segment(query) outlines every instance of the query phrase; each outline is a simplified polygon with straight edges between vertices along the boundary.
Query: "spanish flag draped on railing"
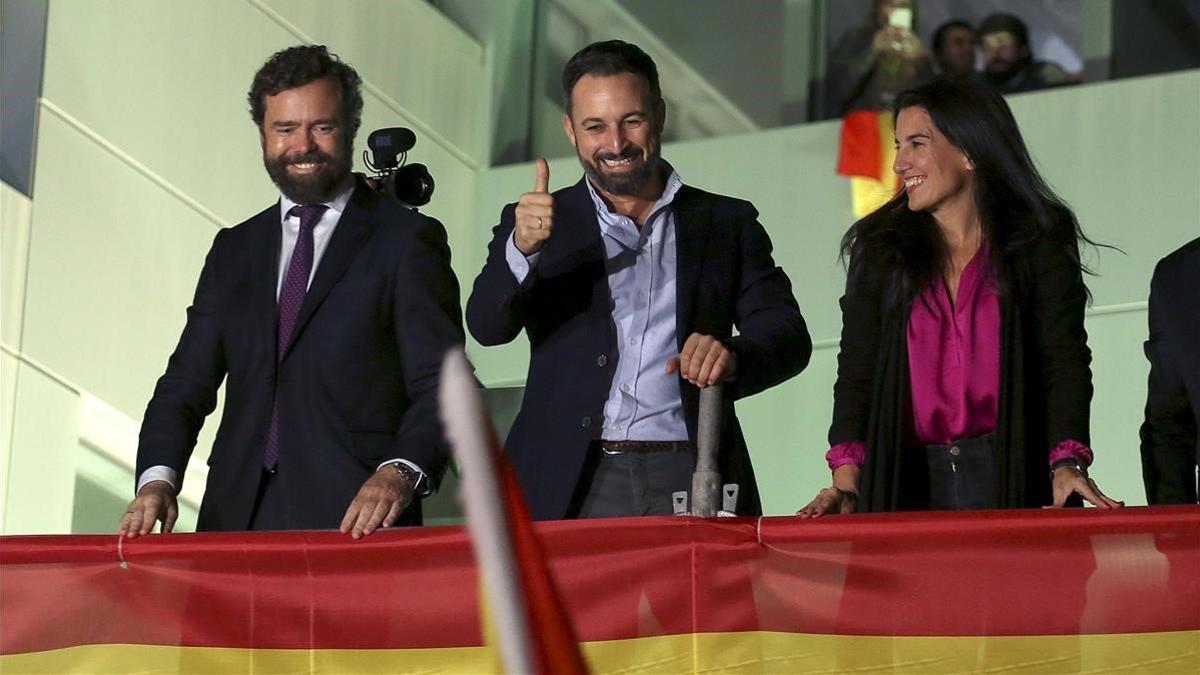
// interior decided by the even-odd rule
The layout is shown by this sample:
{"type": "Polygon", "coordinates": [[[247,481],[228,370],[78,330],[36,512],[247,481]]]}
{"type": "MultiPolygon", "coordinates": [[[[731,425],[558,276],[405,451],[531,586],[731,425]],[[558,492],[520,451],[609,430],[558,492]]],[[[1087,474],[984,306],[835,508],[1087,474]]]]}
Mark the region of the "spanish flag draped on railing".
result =
{"type": "MultiPolygon", "coordinates": [[[[1200,673],[1200,507],[1129,507],[1114,511],[1087,509],[855,515],[801,521],[793,517],[707,520],[665,517],[537,523],[534,528],[593,672],[723,673],[896,672],[1200,673]]],[[[140,537],[118,548],[116,536],[25,536],[0,538],[0,673],[296,673],[496,672],[495,652],[483,646],[477,571],[470,540],[459,527],[385,529],[357,542],[335,532],[188,534],[140,537]]]]}
{"type": "Polygon", "coordinates": [[[336,532],[163,534],[126,541],[114,536],[0,537],[0,673],[293,673],[498,672],[502,667],[486,634],[498,635],[507,672],[576,673],[588,666],[595,672],[983,672],[1200,673],[1200,506],[1179,507],[869,514],[802,520],[790,517],[705,520],[686,517],[607,519],[530,524],[513,476],[486,421],[464,356],[448,361],[443,395],[450,437],[459,453],[472,538],[456,527],[386,529],[358,542],[336,532]]]}

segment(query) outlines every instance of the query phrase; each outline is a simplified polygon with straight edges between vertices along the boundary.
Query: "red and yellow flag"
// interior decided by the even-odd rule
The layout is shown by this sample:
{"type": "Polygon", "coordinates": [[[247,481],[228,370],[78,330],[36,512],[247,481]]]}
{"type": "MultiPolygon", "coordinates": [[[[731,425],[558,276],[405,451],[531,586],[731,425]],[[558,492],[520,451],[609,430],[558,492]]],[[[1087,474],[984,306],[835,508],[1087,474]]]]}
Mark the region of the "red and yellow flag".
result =
{"type": "Polygon", "coordinates": [[[891,168],[895,158],[893,117],[891,111],[857,110],[847,114],[843,119],[841,127],[837,173],[849,177],[851,182],[853,215],[857,218],[861,218],[885,203],[895,195],[900,183],[891,168]]]}
{"type": "MultiPolygon", "coordinates": [[[[1200,672],[1200,507],[1160,507],[1102,512],[1088,509],[858,515],[803,521],[790,517],[751,519],[640,518],[538,523],[534,527],[589,666],[597,672],[947,672],[1019,670],[1045,672],[1200,672]]],[[[495,672],[480,626],[476,565],[467,533],[455,527],[384,530],[357,542],[335,532],[155,535],[126,542],[119,553],[115,536],[6,537],[0,540],[0,671],[5,673],[136,672],[495,672]]]]}

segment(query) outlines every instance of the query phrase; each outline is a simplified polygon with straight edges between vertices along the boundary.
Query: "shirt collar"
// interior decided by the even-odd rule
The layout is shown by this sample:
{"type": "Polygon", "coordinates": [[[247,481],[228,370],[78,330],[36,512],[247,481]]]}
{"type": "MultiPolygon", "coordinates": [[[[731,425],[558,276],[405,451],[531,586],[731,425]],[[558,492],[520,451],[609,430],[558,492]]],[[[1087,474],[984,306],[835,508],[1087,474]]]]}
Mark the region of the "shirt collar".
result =
{"type": "MultiPolygon", "coordinates": [[[[662,208],[670,205],[679,189],[684,185],[677,171],[668,163],[664,161],[664,165],[669,171],[662,194],[651,210],[651,214],[647,219],[648,224],[662,208]]],[[[585,184],[593,203],[595,211],[602,228],[608,225],[616,225],[621,219],[626,217],[610,211],[607,204],[592,184],[590,179],[585,178],[585,184]]]]}
{"type": "MultiPolygon", "coordinates": [[[[331,211],[336,212],[339,218],[344,212],[352,195],[356,185],[353,175],[348,175],[344,180],[341,188],[332,199],[322,202],[331,211]]],[[[280,223],[286,222],[291,209],[298,204],[286,196],[280,194],[280,223]]]]}

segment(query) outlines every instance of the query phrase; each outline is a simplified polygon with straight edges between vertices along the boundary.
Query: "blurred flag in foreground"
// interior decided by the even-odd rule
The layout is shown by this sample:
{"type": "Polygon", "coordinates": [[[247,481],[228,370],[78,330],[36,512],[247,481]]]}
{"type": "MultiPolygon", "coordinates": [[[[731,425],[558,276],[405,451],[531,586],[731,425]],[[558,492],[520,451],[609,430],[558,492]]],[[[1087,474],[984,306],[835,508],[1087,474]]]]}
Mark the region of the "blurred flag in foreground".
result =
{"type": "Polygon", "coordinates": [[[484,587],[484,612],[492,616],[485,620],[484,635],[497,639],[505,670],[510,673],[570,674],[588,672],[563,604],[552,581],[514,473],[502,451],[480,397],[469,361],[461,350],[452,350],[445,358],[441,374],[439,398],[442,421],[453,452],[461,470],[461,493],[472,543],[484,587]]]}

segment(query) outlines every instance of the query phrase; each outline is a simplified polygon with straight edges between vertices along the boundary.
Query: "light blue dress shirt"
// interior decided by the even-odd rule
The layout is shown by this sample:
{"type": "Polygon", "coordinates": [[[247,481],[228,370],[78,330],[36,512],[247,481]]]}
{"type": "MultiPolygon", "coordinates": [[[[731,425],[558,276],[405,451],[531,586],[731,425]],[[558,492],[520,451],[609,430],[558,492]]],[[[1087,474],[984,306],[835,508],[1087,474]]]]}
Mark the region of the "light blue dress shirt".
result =
{"type": "MultiPolygon", "coordinates": [[[[664,191],[641,228],[630,218],[611,212],[589,181],[585,181],[593,201],[606,253],[605,262],[617,342],[618,361],[605,406],[601,437],[606,440],[683,441],[689,439],[683,414],[678,375],[666,373],[666,363],[678,354],[676,316],[676,283],[677,277],[675,216],[671,204],[683,181],[672,168],[664,191]]],[[[518,282],[523,283],[540,255],[524,256],[510,236],[506,250],[506,261],[518,282]]]]}

